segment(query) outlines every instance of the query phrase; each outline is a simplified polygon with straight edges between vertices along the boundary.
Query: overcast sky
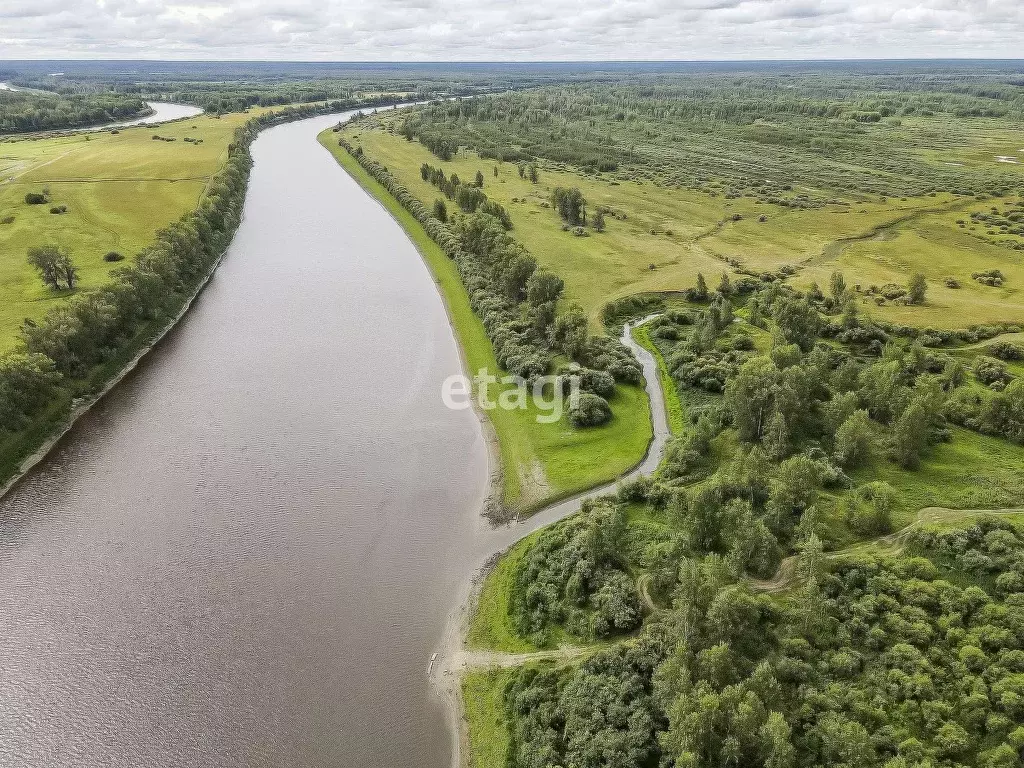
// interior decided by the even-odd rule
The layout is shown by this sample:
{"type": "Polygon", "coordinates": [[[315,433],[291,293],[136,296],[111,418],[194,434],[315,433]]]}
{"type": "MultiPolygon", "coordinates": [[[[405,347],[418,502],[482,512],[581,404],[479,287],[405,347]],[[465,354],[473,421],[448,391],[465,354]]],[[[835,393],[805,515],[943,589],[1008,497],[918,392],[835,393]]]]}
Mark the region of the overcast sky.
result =
{"type": "Polygon", "coordinates": [[[513,60],[980,57],[1024,58],[1024,0],[559,0],[193,0],[0,0],[0,58],[101,58],[359,60],[513,60]]]}

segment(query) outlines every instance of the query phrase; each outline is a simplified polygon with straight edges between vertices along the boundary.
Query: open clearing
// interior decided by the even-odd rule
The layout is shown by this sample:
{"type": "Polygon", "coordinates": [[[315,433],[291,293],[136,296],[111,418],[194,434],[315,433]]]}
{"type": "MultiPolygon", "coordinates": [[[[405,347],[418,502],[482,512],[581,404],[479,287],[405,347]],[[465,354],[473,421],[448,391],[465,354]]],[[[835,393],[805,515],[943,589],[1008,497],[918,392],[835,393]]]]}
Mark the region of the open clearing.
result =
{"type": "Polygon", "coordinates": [[[203,115],[175,123],[121,129],[119,133],[101,132],[37,139],[0,141],[0,220],[13,216],[13,222],[0,225],[0,353],[15,346],[18,328],[27,317],[38,321],[52,306],[72,293],[49,291],[25,261],[28,249],[53,242],[69,250],[80,272],[79,291],[99,287],[119,264],[104,262],[103,254],[115,250],[130,259],[152,240],[154,233],[197,206],[211,177],[223,166],[235,129],[251,117],[254,112],[217,118],[203,115]],[[25,204],[26,193],[47,191],[49,201],[42,205],[25,204]],[[50,214],[51,206],[67,206],[66,214],[50,214]],[[153,135],[176,139],[172,141],[154,141],[153,135]],[[184,138],[201,139],[202,143],[185,142],[184,138]]]}
{"type": "MultiPolygon", "coordinates": [[[[756,274],[789,265],[799,270],[790,282],[804,288],[815,282],[827,288],[829,274],[841,269],[849,285],[905,284],[913,272],[923,272],[930,283],[926,306],[876,305],[869,296],[860,299],[865,311],[882,319],[920,326],[961,327],[976,323],[1011,321],[1024,315],[1024,252],[998,244],[969,214],[1018,203],[1018,196],[983,200],[943,193],[915,198],[856,200],[809,209],[784,208],[743,197],[732,199],[687,189],[658,186],[652,182],[620,181],[610,175],[578,173],[567,167],[541,162],[539,183],[520,178],[516,165],[481,158],[463,148],[451,162],[442,162],[421,144],[389,131],[395,118],[380,117],[381,129],[367,122],[347,128],[345,136],[395,173],[407,188],[429,206],[443,195],[418,173],[424,162],[467,180],[483,172],[485,193],[508,209],[515,226],[514,235],[547,267],[566,280],[566,298],[581,303],[597,329],[603,304],[634,293],[679,290],[692,286],[701,271],[713,287],[722,271],[733,271],[727,259],[756,274]],[[606,231],[581,238],[562,230],[560,219],[549,206],[551,191],[557,186],[581,188],[591,212],[599,205],[609,209],[606,231]],[[971,273],[1000,268],[1007,279],[998,289],[973,282],[971,273]],[[946,288],[946,277],[955,277],[961,289],[946,288]]],[[[973,144],[954,156],[961,163],[979,163],[973,144]]],[[[1001,141],[1018,144],[1020,135],[1000,136],[1001,141]]]]}

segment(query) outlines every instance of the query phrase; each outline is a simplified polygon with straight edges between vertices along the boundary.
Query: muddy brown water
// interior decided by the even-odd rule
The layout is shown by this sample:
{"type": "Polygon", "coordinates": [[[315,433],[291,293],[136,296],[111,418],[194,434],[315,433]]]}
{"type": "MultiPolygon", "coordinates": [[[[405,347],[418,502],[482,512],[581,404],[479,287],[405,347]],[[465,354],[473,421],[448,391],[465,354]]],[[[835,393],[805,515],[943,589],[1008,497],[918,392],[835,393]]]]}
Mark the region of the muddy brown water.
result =
{"type": "Polygon", "coordinates": [[[440,382],[461,369],[458,349],[430,274],[399,226],[316,143],[316,134],[339,119],[335,115],[274,127],[257,138],[244,220],[223,263],[188,315],[125,381],[89,412],[47,458],[0,502],[0,766],[331,766],[447,768],[454,746],[443,705],[426,678],[427,666],[466,578],[488,557],[541,523],[572,511],[579,501],[566,501],[523,526],[489,530],[479,514],[488,483],[487,448],[475,413],[444,408],[440,382]]]}

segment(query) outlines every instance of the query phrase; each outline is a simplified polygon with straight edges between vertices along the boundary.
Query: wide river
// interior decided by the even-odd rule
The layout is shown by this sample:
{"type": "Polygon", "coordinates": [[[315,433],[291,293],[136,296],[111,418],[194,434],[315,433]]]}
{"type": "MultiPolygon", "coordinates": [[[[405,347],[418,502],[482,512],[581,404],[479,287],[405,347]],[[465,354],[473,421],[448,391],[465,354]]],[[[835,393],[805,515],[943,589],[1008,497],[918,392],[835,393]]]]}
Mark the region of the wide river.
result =
{"type": "Polygon", "coordinates": [[[425,671],[468,576],[490,552],[522,535],[524,529],[489,530],[479,515],[488,480],[487,449],[474,412],[446,410],[440,395],[442,380],[461,369],[458,348],[430,274],[397,223],[344,172],[314,139],[338,115],[284,125],[264,132],[253,145],[254,167],[241,226],[218,272],[179,326],[0,503],[0,766],[303,766],[448,768],[453,747],[445,710],[425,671]]]}

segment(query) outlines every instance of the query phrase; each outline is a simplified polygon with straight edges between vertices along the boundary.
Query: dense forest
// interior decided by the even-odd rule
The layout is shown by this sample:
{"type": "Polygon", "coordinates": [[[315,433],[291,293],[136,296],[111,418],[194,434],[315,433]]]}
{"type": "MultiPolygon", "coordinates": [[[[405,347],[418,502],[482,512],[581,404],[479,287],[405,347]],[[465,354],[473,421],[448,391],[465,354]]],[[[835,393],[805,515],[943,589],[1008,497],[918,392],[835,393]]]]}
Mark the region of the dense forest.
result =
{"type": "Polygon", "coordinates": [[[847,193],[898,196],[922,195],[940,190],[966,194],[1002,194],[1014,183],[1003,173],[925,162],[917,151],[924,134],[937,148],[964,142],[963,127],[970,120],[1019,121],[1024,114],[1024,94],[1014,74],[908,73],[855,76],[848,73],[822,74],[664,75],[610,83],[584,82],[434,104],[410,116],[406,130],[428,146],[468,146],[484,156],[504,161],[545,160],[612,175],[621,180],[650,180],[730,196],[749,194],[767,202],[799,207],[817,205],[847,193]]]}
{"type": "Polygon", "coordinates": [[[899,555],[869,553],[827,561],[809,547],[800,563],[802,584],[778,600],[739,581],[728,561],[716,555],[680,559],[672,607],[654,616],[634,640],[597,653],[577,667],[566,670],[528,668],[514,673],[504,692],[504,706],[513,724],[511,764],[525,768],[620,766],[887,766],[1018,766],[1024,741],[1024,590],[1023,533],[1008,523],[989,517],[965,528],[909,535],[899,555]]]}
{"type": "Polygon", "coordinates": [[[37,91],[31,92],[0,90],[0,134],[5,134],[73,128],[131,119],[146,114],[148,108],[143,98],[128,94],[75,92],[49,94],[37,91]]]}
{"type": "MultiPolygon", "coordinates": [[[[502,696],[511,739],[510,765],[519,768],[625,766],[1018,766],[1024,732],[1024,533],[1010,517],[949,513],[945,527],[916,523],[895,535],[917,512],[918,493],[953,494],[964,479],[993,486],[976,498],[1006,507],[1024,501],[1020,470],[1024,437],[1024,383],[999,362],[1024,358],[1024,347],[1003,340],[970,357],[937,347],[895,335],[853,312],[843,275],[835,273],[828,296],[723,276],[715,291],[702,278],[680,307],[665,307],[661,298],[632,302],[635,315],[663,309],[646,330],[687,405],[686,429],[672,440],[659,475],[621,486],[616,495],[587,503],[582,514],[543,531],[524,553],[511,588],[509,614],[518,633],[541,647],[565,640],[618,642],[570,666],[530,665],[509,674],[502,696]],[[992,455],[939,479],[925,468],[940,445],[970,445],[979,432],[996,435],[1010,459],[999,475],[992,455]]],[[[629,307],[609,310],[617,322],[629,307]]]]}

